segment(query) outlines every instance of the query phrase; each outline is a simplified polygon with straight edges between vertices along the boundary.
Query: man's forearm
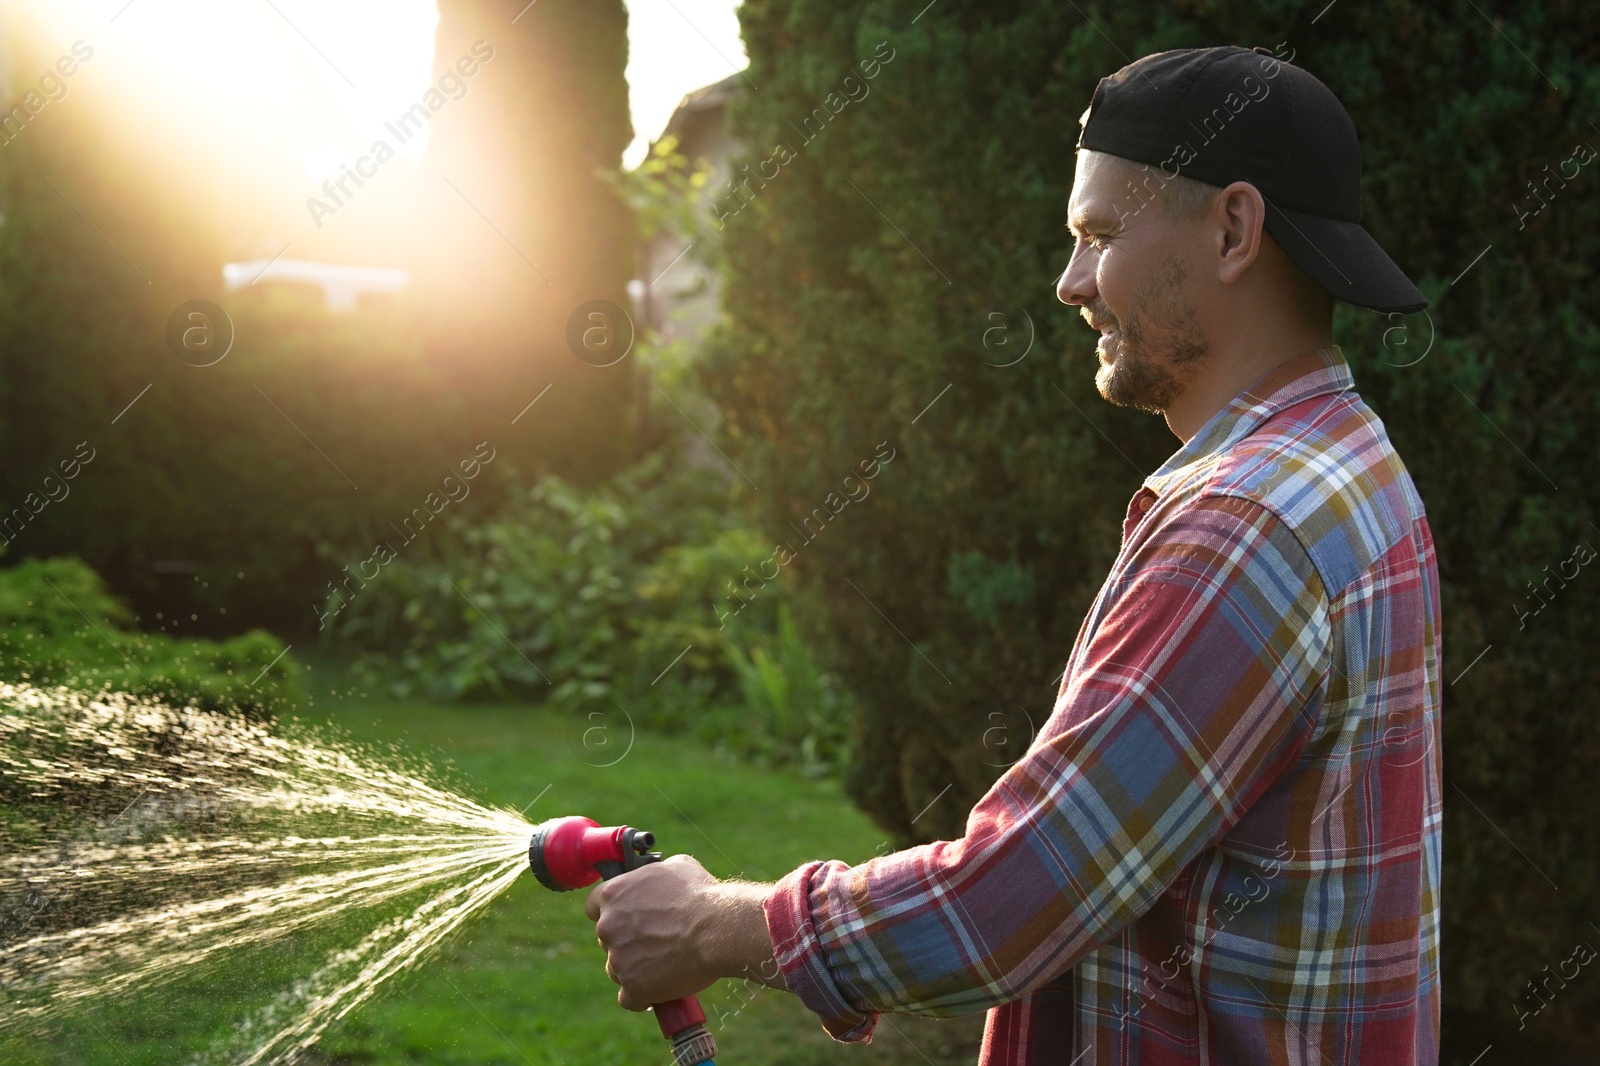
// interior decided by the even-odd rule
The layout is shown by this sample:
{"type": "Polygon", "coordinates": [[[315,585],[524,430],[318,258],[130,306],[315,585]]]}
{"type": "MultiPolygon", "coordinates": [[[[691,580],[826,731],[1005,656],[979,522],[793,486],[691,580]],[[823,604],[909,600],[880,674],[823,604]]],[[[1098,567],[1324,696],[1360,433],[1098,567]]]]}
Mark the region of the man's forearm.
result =
{"type": "Polygon", "coordinates": [[[703,924],[696,939],[703,947],[707,962],[719,977],[752,979],[770,987],[787,990],[775,956],[765,917],[764,902],[774,885],[739,881],[726,881],[714,887],[711,904],[702,915],[703,924]]]}

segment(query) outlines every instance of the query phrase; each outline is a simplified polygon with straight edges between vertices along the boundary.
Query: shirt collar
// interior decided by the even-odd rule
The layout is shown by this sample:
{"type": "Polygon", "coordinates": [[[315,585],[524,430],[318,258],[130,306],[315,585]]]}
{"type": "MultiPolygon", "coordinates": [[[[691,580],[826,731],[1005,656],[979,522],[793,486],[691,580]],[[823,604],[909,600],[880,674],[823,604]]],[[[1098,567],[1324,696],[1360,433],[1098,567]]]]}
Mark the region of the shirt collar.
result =
{"type": "Polygon", "coordinates": [[[1224,451],[1253,431],[1273,414],[1305,399],[1353,388],[1352,374],[1339,346],[1331,345],[1290,358],[1257,379],[1214,415],[1156,471],[1144,479],[1144,485],[1158,495],[1193,466],[1224,451]]]}

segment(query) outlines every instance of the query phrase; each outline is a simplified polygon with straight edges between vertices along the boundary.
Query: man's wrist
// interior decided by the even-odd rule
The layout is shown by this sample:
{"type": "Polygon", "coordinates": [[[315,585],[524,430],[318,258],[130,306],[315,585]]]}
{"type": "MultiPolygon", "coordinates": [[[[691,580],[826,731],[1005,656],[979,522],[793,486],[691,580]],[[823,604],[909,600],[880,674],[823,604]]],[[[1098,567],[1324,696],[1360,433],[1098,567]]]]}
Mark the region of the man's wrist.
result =
{"type": "Polygon", "coordinates": [[[711,888],[711,905],[706,909],[703,929],[697,939],[704,954],[704,960],[710,971],[718,977],[753,980],[773,988],[786,989],[781,970],[775,959],[765,916],[765,901],[773,889],[773,885],[740,881],[723,881],[711,888]]]}

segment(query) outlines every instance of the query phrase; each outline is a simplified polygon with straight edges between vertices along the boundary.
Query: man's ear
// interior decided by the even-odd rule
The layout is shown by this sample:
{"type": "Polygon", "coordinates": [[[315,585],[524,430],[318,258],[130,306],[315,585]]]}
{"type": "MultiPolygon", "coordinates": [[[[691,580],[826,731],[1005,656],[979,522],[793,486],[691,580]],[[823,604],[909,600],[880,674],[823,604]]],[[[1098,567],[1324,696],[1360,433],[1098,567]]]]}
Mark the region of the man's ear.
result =
{"type": "Polygon", "coordinates": [[[1213,218],[1217,225],[1215,250],[1217,255],[1218,280],[1225,284],[1236,282],[1257,259],[1264,239],[1265,202],[1258,189],[1248,182],[1238,181],[1225,187],[1214,202],[1213,218]]]}

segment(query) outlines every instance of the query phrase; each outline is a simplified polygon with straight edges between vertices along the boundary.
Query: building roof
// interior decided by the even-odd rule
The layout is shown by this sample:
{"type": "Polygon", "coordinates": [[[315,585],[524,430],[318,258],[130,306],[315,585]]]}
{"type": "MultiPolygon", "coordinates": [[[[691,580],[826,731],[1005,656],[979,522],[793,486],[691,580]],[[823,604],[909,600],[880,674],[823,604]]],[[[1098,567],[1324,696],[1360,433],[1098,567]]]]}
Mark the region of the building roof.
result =
{"type": "Polygon", "coordinates": [[[721,113],[730,99],[742,89],[743,73],[736,72],[714,83],[694,90],[684,96],[660,136],[651,142],[652,153],[656,142],[667,136],[675,136],[687,147],[692,148],[708,125],[721,125],[721,113]]]}

